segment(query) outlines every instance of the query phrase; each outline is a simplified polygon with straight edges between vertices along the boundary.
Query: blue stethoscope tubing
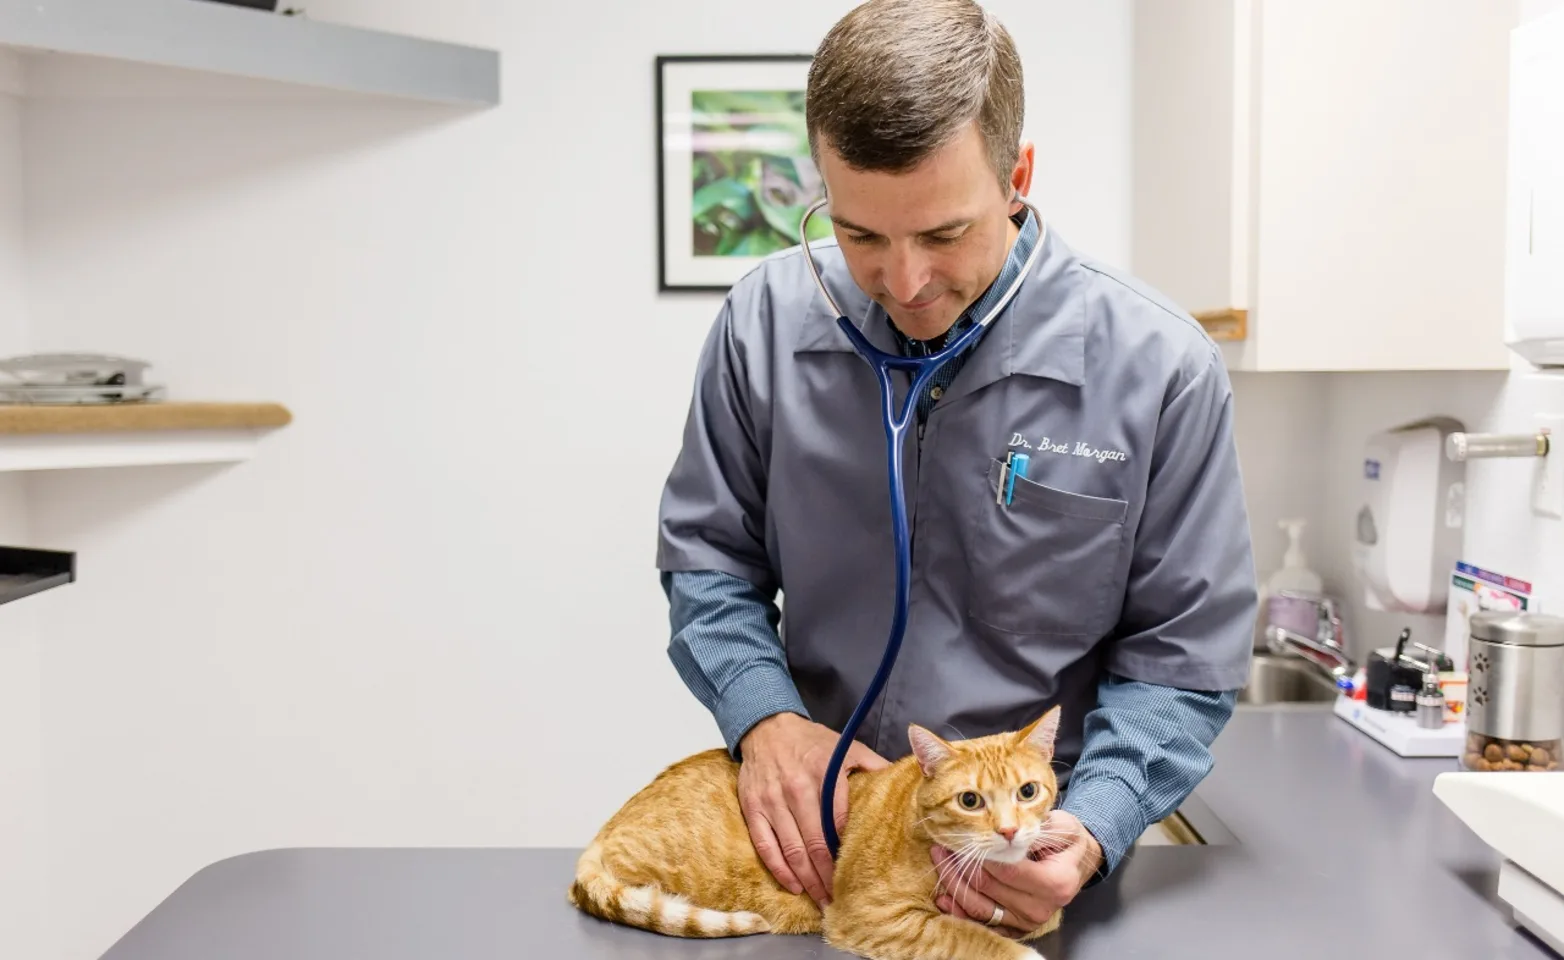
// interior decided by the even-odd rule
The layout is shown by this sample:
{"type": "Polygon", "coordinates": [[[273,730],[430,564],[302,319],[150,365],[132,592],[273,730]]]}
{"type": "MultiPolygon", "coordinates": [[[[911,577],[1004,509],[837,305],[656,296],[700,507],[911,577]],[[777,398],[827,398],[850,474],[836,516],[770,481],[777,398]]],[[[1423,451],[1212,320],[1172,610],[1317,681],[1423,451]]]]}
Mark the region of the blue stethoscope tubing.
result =
{"type": "Polygon", "coordinates": [[[897,658],[905,632],[909,612],[911,557],[905,502],[902,447],[915,405],[925,386],[943,365],[973,345],[1019,290],[1043,248],[1044,227],[1040,213],[1031,202],[1017,195],[1016,199],[1030,209],[1039,222],[1039,236],[1023,267],[999,301],[978,321],[937,352],[925,357],[906,357],[887,353],[875,347],[842,311],[825,286],[811,252],[806,233],[809,218],[829,201],[824,197],[807,208],[798,227],[803,255],[820,292],[836,316],[836,323],[877,376],[881,389],[882,417],[887,440],[887,459],[896,577],[892,624],[880,665],[840,735],[827,768],[820,795],[822,829],[833,860],[839,853],[839,839],[834,822],[834,791],[843,761],[867,712],[879,696],[897,658]],[[900,410],[896,410],[891,371],[904,371],[912,374],[912,382],[900,410]]]}

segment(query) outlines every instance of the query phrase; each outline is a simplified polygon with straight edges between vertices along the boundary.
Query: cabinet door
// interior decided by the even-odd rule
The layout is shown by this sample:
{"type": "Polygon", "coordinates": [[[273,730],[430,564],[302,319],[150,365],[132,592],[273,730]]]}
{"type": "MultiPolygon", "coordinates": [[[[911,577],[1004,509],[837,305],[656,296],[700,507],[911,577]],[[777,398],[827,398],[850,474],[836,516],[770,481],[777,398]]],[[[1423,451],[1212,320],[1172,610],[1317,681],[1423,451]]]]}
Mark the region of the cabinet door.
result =
{"type": "Polygon", "coordinates": [[[1508,48],[1518,9],[1510,0],[1274,0],[1258,3],[1258,148],[1255,316],[1259,368],[1309,370],[1503,368],[1509,365],[1503,337],[1508,48]]]}
{"type": "Polygon", "coordinates": [[[1247,308],[1251,245],[1250,167],[1254,159],[1250,131],[1251,50],[1249,0],[1135,0],[1134,13],[1132,272],[1198,317],[1214,319],[1225,313],[1241,315],[1247,308]]]}
{"type": "Polygon", "coordinates": [[[1532,362],[1552,365],[1564,362],[1564,7],[1563,3],[1549,15],[1528,22],[1516,36],[1511,78],[1511,138],[1507,256],[1509,260],[1508,299],[1512,335],[1518,343],[1518,352],[1532,362]]]}

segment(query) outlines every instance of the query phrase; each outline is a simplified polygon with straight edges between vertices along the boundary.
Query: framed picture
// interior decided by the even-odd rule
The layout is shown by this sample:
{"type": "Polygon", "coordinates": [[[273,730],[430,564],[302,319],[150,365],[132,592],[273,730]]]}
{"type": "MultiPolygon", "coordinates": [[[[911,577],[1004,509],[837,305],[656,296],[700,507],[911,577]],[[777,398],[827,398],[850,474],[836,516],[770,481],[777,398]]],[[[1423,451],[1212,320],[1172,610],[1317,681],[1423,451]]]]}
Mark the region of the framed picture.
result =
{"type": "MultiPolygon", "coordinates": [[[[824,194],[823,185],[809,153],[803,104],[811,54],[660,56],[656,58],[659,290],[723,291],[767,255],[798,243],[798,225],[806,208],[824,194]]],[[[829,219],[818,211],[809,224],[811,241],[831,235],[829,219]]]]}

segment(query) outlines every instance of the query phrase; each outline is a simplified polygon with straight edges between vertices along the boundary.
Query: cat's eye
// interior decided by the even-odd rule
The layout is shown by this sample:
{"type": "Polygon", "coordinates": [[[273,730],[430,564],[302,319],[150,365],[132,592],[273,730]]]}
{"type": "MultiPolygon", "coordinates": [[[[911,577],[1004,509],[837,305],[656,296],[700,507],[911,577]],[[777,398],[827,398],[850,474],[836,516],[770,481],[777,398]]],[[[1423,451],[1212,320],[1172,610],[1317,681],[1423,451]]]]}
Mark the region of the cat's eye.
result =
{"type": "Polygon", "coordinates": [[[969,810],[975,810],[980,808],[982,804],[982,798],[977,793],[970,791],[962,792],[958,797],[958,801],[963,808],[969,810]]]}
{"type": "Polygon", "coordinates": [[[1038,785],[1034,782],[1027,782],[1020,787],[1018,793],[1019,797],[1024,801],[1028,801],[1033,799],[1037,796],[1038,790],[1038,785]]]}

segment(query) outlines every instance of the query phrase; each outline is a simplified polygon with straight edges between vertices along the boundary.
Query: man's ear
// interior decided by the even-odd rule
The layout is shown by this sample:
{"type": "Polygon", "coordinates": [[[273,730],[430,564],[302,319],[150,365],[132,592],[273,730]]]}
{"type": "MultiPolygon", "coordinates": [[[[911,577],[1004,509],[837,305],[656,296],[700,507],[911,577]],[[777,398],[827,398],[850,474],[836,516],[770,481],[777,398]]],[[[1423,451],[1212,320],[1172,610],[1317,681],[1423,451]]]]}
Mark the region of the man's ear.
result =
{"type": "Polygon", "coordinates": [[[952,751],[948,743],[926,729],[915,724],[909,724],[908,734],[911,747],[926,778],[932,776],[940,764],[950,756],[952,751]]]}
{"type": "Polygon", "coordinates": [[[1047,759],[1052,759],[1059,723],[1060,707],[1056,705],[1017,734],[1016,739],[1018,744],[1025,743],[1039,750],[1047,759]]]}

